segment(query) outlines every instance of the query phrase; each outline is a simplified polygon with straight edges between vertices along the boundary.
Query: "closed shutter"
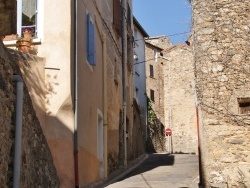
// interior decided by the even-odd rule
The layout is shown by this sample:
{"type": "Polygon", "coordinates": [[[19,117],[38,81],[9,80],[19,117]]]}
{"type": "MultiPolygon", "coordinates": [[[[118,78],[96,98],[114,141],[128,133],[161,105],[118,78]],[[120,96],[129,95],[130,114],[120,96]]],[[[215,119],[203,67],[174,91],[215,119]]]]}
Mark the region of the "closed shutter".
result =
{"type": "Polygon", "coordinates": [[[114,27],[117,33],[117,34],[121,36],[122,34],[122,19],[121,4],[120,0],[113,0],[113,21],[114,27]]]}
{"type": "Polygon", "coordinates": [[[94,65],[96,64],[95,59],[95,37],[94,32],[95,32],[94,28],[94,24],[92,20],[91,19],[90,14],[87,14],[87,47],[86,45],[87,53],[87,59],[89,64],[94,65]]]}
{"type": "Polygon", "coordinates": [[[127,4],[127,23],[130,28],[131,26],[131,10],[129,4],[127,4]]]}

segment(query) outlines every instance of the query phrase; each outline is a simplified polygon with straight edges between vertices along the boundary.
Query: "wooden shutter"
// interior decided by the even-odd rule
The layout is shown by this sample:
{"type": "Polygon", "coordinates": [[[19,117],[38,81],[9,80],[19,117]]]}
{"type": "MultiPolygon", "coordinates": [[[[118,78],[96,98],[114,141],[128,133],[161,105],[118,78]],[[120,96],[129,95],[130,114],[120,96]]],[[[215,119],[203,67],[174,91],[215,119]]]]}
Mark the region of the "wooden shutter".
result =
{"type": "Polygon", "coordinates": [[[131,10],[129,4],[127,4],[127,23],[130,28],[131,26],[131,10]]]}
{"type": "Polygon", "coordinates": [[[87,15],[87,47],[86,45],[87,53],[87,59],[89,64],[93,65],[97,64],[95,62],[95,37],[94,32],[95,32],[94,28],[94,24],[92,20],[91,19],[89,12],[87,15]]]}
{"type": "Polygon", "coordinates": [[[113,0],[113,21],[114,27],[118,35],[122,36],[122,20],[121,18],[122,14],[121,9],[122,11],[121,7],[121,3],[120,0],[113,0]]]}

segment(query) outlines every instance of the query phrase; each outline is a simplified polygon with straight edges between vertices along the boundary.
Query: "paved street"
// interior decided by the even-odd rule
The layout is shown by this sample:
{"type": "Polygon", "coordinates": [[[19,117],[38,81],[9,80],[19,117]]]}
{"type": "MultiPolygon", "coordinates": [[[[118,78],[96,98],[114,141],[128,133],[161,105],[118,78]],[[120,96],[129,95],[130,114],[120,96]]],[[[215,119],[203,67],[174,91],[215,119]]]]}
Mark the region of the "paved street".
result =
{"type": "Polygon", "coordinates": [[[116,182],[113,183],[105,187],[110,188],[197,188],[199,179],[198,178],[198,156],[194,155],[184,154],[177,154],[173,155],[163,154],[149,154],[148,158],[140,165],[124,177],[116,182]]]}

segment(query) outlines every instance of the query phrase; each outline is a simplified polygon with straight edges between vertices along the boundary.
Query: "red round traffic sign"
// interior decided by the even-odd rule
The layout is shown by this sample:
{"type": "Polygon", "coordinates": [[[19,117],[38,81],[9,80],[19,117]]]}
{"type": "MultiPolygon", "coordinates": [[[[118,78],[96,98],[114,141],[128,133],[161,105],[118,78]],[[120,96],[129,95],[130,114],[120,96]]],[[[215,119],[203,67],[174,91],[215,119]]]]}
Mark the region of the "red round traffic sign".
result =
{"type": "Polygon", "coordinates": [[[165,133],[165,134],[169,136],[170,135],[172,134],[172,130],[170,128],[166,128],[165,133]]]}

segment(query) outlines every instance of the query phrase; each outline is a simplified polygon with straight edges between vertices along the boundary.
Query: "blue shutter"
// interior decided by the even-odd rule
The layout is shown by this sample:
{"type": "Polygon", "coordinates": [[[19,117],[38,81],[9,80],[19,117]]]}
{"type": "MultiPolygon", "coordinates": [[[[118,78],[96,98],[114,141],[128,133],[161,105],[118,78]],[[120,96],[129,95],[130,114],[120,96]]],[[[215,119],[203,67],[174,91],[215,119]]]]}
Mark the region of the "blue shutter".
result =
{"type": "Polygon", "coordinates": [[[95,32],[94,28],[94,24],[91,19],[89,12],[87,15],[87,47],[86,45],[87,49],[87,59],[89,64],[94,65],[95,65],[95,37],[94,32],[95,32]]]}

